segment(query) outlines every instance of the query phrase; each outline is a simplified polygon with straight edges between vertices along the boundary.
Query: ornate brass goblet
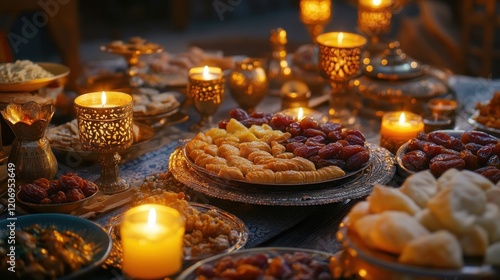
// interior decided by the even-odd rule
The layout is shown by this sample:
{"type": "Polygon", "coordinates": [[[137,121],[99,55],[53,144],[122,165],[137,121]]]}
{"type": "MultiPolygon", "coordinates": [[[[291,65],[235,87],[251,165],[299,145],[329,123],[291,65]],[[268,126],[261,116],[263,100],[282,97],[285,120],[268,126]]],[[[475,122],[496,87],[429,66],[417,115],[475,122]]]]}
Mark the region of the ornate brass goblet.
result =
{"type": "Polygon", "coordinates": [[[240,107],[250,113],[254,111],[256,106],[259,104],[268,92],[268,81],[265,69],[263,67],[260,59],[247,58],[238,62],[229,77],[229,88],[231,94],[240,107]]]}
{"type": "Polygon", "coordinates": [[[358,75],[360,65],[361,53],[361,48],[366,45],[367,39],[360,35],[352,33],[338,32],[325,33],[317,37],[317,41],[319,48],[319,56],[320,70],[325,77],[330,80],[332,89],[331,93],[329,114],[332,119],[347,125],[353,124],[355,120],[355,116],[348,106],[348,98],[347,93],[349,80],[358,75]]]}
{"type": "Polygon", "coordinates": [[[128,183],[119,177],[118,166],[120,159],[119,151],[127,148],[133,143],[133,123],[132,96],[128,94],[119,92],[94,92],[78,96],[74,102],[78,123],[79,136],[83,148],[89,151],[94,151],[100,153],[99,161],[101,165],[101,171],[100,178],[95,182],[99,187],[101,192],[108,194],[120,192],[125,190],[129,187],[128,183]]]}
{"type": "Polygon", "coordinates": [[[200,122],[192,126],[190,130],[197,131],[208,129],[213,126],[212,119],[212,115],[217,112],[224,99],[225,89],[225,80],[222,74],[221,68],[204,66],[206,67],[195,67],[190,69],[188,77],[187,94],[191,99],[197,111],[201,114],[201,118],[200,122]]]}
{"type": "Polygon", "coordinates": [[[393,0],[359,0],[358,5],[358,26],[361,32],[370,38],[369,46],[367,48],[369,53],[372,54],[377,53],[384,50],[385,46],[379,46],[380,38],[381,35],[386,33],[390,30],[393,11],[393,0]]]}

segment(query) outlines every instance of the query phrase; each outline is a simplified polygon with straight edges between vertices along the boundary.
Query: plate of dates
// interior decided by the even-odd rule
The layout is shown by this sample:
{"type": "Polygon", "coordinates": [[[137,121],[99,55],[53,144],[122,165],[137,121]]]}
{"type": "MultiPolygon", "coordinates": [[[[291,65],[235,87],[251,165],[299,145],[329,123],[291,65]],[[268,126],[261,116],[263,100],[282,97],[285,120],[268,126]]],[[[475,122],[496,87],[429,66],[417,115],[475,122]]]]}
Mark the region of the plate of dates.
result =
{"type": "Polygon", "coordinates": [[[255,248],[217,255],[203,260],[193,265],[181,273],[176,279],[183,280],[208,279],[317,279],[333,279],[335,264],[332,254],[315,250],[280,247],[264,248],[255,248]]]}
{"type": "Polygon", "coordinates": [[[17,195],[17,200],[23,205],[37,212],[52,213],[69,213],[77,209],[90,200],[98,193],[98,186],[94,183],[84,179],[73,173],[66,173],[58,179],[49,180],[45,178],[38,179],[31,183],[21,185],[17,195]]]}
{"type": "Polygon", "coordinates": [[[300,120],[279,113],[272,115],[253,113],[249,115],[243,111],[234,109],[230,113],[232,119],[219,123],[219,127],[200,133],[193,138],[186,141],[183,152],[188,164],[197,172],[211,180],[238,185],[245,187],[301,187],[313,185],[317,187],[326,183],[331,187],[336,182],[345,180],[365,170],[372,163],[372,155],[362,132],[356,129],[344,128],[340,123],[330,122],[321,122],[307,117],[300,120]]]}
{"type": "Polygon", "coordinates": [[[445,130],[427,133],[420,133],[415,137],[400,147],[396,154],[396,160],[399,167],[406,176],[422,170],[429,170],[437,178],[447,170],[453,168],[461,170],[466,169],[479,173],[496,183],[500,180],[500,140],[490,134],[480,131],[466,130],[468,131],[445,130]]]}

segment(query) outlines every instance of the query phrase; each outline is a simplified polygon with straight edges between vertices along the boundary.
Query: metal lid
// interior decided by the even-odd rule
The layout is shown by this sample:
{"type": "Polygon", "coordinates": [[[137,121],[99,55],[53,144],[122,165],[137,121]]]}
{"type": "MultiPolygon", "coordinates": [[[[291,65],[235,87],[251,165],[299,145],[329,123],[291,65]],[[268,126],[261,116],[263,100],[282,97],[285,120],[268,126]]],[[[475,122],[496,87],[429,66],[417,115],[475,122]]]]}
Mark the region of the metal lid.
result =
{"type": "Polygon", "coordinates": [[[386,49],[380,54],[372,58],[363,58],[364,74],[372,78],[387,80],[405,80],[412,79],[424,76],[425,72],[421,64],[408,56],[399,48],[399,42],[396,41],[389,43],[388,48],[386,49]]]}

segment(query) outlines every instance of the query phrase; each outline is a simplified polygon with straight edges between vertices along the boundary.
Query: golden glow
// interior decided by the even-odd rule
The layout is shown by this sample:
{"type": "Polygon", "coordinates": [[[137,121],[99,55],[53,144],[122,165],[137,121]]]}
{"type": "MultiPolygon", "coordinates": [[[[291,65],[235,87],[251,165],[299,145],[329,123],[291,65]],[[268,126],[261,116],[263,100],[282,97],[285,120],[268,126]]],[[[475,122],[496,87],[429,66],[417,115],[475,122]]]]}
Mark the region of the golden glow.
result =
{"type": "Polygon", "coordinates": [[[367,276],[368,273],[367,272],[365,269],[360,269],[358,272],[359,276],[363,277],[363,278],[367,276]]]}
{"type": "Polygon", "coordinates": [[[370,64],[371,60],[370,62],[370,58],[364,58],[363,60],[363,64],[367,65],[370,64]]]}
{"type": "Polygon", "coordinates": [[[367,73],[368,72],[372,72],[373,70],[373,66],[372,65],[368,65],[366,68],[367,73]]]}
{"type": "Polygon", "coordinates": [[[418,65],[418,63],[414,61],[413,62],[412,61],[410,65],[412,68],[416,68],[418,65]]]}
{"type": "Polygon", "coordinates": [[[343,32],[341,32],[338,34],[337,41],[339,46],[343,45],[342,44],[342,43],[344,36],[343,32]]]}
{"type": "Polygon", "coordinates": [[[380,5],[382,1],[380,0],[373,0],[372,3],[374,7],[380,6],[380,5]]]}
{"type": "Polygon", "coordinates": [[[149,211],[148,216],[148,220],[147,225],[148,229],[154,229],[156,226],[156,211],[154,207],[152,207],[149,211]]]}

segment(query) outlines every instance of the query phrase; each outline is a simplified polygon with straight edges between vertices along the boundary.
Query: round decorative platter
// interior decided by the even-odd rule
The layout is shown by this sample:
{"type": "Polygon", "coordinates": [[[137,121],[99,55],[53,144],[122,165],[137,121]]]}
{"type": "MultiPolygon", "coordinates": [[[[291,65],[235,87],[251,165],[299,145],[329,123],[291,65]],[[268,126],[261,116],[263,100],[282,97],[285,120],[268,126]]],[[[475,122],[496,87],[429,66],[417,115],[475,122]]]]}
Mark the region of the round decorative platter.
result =
{"type": "MultiPolygon", "coordinates": [[[[16,229],[22,229],[32,225],[38,224],[43,228],[54,226],[57,231],[71,231],[82,237],[85,242],[95,244],[95,250],[90,264],[78,270],[58,278],[58,280],[81,279],[85,279],[84,275],[101,266],[108,257],[111,251],[112,243],[111,237],[98,225],[86,219],[66,214],[31,214],[17,217],[16,223],[16,229]]],[[[7,226],[11,221],[6,219],[1,221],[0,222],[1,229],[0,232],[0,236],[3,237],[9,234],[7,226]]]]}
{"type": "Polygon", "coordinates": [[[0,92],[30,92],[38,90],[43,87],[56,82],[56,81],[65,79],[69,72],[69,68],[61,64],[42,62],[36,63],[45,70],[53,74],[53,76],[51,77],[31,80],[22,82],[4,83],[0,83],[0,92]]]}
{"type": "MultiPolygon", "coordinates": [[[[237,242],[225,250],[217,252],[216,254],[228,253],[240,250],[244,247],[248,240],[249,236],[249,231],[243,222],[237,217],[232,214],[213,206],[191,202],[189,202],[189,205],[203,214],[209,211],[212,211],[216,213],[218,218],[222,219],[226,223],[230,225],[238,234],[238,238],[237,242]]],[[[122,215],[117,215],[110,219],[109,223],[107,224],[106,229],[114,241],[112,252],[109,262],[113,262],[114,265],[120,265],[121,263],[122,249],[120,240],[119,226],[121,222],[122,215]]],[[[187,252],[183,257],[184,262],[195,262],[214,255],[215,254],[207,254],[194,255],[190,254],[191,249],[188,247],[184,247],[184,251],[187,252]]]]}
{"type": "MultiPolygon", "coordinates": [[[[301,254],[301,256],[308,256],[312,258],[316,264],[322,263],[328,265],[333,255],[329,253],[315,250],[298,248],[278,247],[263,247],[261,248],[255,248],[242,250],[235,252],[221,254],[205,259],[196,263],[182,272],[176,279],[179,280],[190,280],[199,279],[197,271],[200,267],[208,265],[215,267],[220,260],[224,258],[229,257],[236,262],[240,259],[251,257],[257,255],[266,255],[269,259],[277,257],[283,257],[284,255],[288,255],[292,256],[296,254],[301,254]]],[[[293,277],[289,279],[294,279],[293,277]]]]}
{"type": "Polygon", "coordinates": [[[42,213],[60,213],[64,214],[69,213],[77,209],[96,196],[98,192],[97,192],[83,199],[77,201],[62,203],[44,204],[36,203],[32,203],[24,201],[19,197],[19,192],[18,190],[16,197],[17,200],[20,204],[25,206],[34,211],[42,213]]]}
{"type": "Polygon", "coordinates": [[[284,189],[284,187],[268,188],[262,188],[262,186],[252,187],[251,184],[243,186],[236,182],[222,181],[216,181],[193,168],[188,162],[184,155],[183,147],[179,147],[171,154],[169,162],[169,167],[174,177],[189,188],[209,196],[232,201],[261,205],[288,206],[297,206],[320,205],[326,204],[358,198],[368,195],[371,191],[374,184],[386,184],[391,180],[395,173],[396,168],[393,155],[386,149],[374,144],[367,143],[371,156],[370,164],[366,168],[360,172],[343,180],[322,183],[320,187],[316,185],[312,188],[306,186],[302,190],[300,187],[294,186],[292,191],[284,189]]]}
{"type": "Polygon", "coordinates": [[[487,264],[483,264],[481,258],[465,258],[463,267],[459,269],[440,269],[434,268],[413,266],[400,263],[397,260],[398,256],[369,248],[364,244],[362,239],[356,234],[348,230],[348,219],[346,218],[341,224],[337,233],[337,238],[343,245],[345,252],[349,252],[350,255],[355,256],[355,261],[365,262],[376,267],[376,275],[384,276],[384,279],[463,279],[498,279],[500,273],[499,269],[487,264]]]}
{"type": "MultiPolygon", "coordinates": [[[[370,155],[370,159],[359,169],[354,171],[346,172],[345,175],[333,179],[308,183],[296,184],[288,183],[284,183],[276,184],[268,183],[248,182],[243,180],[229,179],[222,178],[200,166],[196,165],[186,154],[185,145],[183,150],[184,154],[184,157],[189,166],[195,170],[200,174],[202,174],[215,182],[222,184],[228,184],[239,187],[243,189],[248,188],[252,188],[275,189],[280,187],[284,190],[294,191],[296,188],[303,189],[311,188],[315,189],[323,187],[329,187],[334,186],[346,181],[347,179],[360,173],[370,166],[373,159],[373,155],[370,155]]],[[[369,147],[367,151],[370,151],[369,147]]]]}

